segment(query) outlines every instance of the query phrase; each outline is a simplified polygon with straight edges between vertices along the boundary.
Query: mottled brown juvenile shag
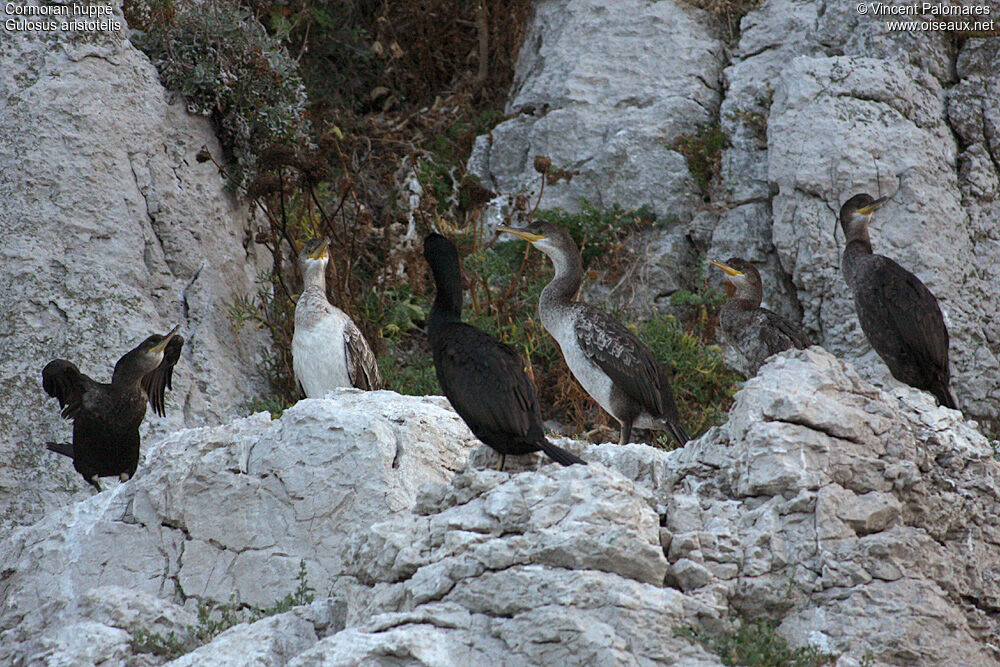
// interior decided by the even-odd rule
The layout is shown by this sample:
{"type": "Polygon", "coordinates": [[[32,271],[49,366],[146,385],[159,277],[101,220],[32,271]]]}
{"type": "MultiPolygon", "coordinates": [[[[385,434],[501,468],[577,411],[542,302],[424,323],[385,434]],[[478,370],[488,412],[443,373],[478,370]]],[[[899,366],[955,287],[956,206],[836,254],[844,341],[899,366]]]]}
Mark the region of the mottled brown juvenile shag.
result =
{"type": "Polygon", "coordinates": [[[454,245],[440,234],[432,233],[424,240],[424,255],[432,271],[437,289],[427,325],[437,378],[448,400],[476,437],[500,454],[498,469],[502,469],[506,455],[520,455],[541,451],[564,466],[584,461],[548,441],[544,435],[535,387],[525,373],[522,359],[511,347],[461,320],[462,292],[458,254],[454,245]]]}
{"type": "Polygon", "coordinates": [[[135,473],[138,463],[140,447],[139,427],[145,416],[147,401],[158,415],[164,416],[164,391],[171,388],[173,368],[179,359],[184,340],[177,334],[178,326],[165,336],[153,335],[119,359],[115,366],[111,383],[99,383],[81,372],[73,363],[59,358],[49,362],[42,371],[43,390],[59,401],[63,418],[73,419],[73,443],[46,443],[48,449],[73,459],[74,467],[97,491],[101,491],[99,477],[116,476],[127,482],[135,473]]]}
{"type": "Polygon", "coordinates": [[[575,300],[583,278],[582,258],[576,244],[567,230],[552,223],[536,221],[523,229],[500,227],[500,231],[510,233],[527,241],[547,255],[555,267],[555,277],[542,291],[539,303],[540,316],[544,327],[557,342],[571,372],[591,397],[621,424],[620,444],[628,444],[633,427],[668,431],[681,446],[690,438],[681,426],[667,372],[643,342],[619,322],[598,308],[575,300]]]}
{"type": "Polygon", "coordinates": [[[803,349],[811,345],[808,337],[798,326],[770,310],[761,306],[763,295],[763,286],[759,272],[755,266],[746,260],[734,257],[724,263],[708,260],[715,266],[725,272],[728,300],[720,310],[720,323],[727,340],[743,358],[746,364],[745,370],[748,378],[755,376],[767,358],[781,351],[793,348],[803,349]]]}
{"type": "Polygon", "coordinates": [[[918,278],[891,259],[874,253],[868,229],[873,213],[887,201],[888,197],[875,198],[863,192],[850,198],[840,209],[840,220],[847,242],[842,261],[843,276],[854,295],[855,304],[861,327],[872,347],[885,362],[893,376],[899,381],[934,394],[943,406],[958,409],[949,389],[949,336],[937,299],[918,278]]]}

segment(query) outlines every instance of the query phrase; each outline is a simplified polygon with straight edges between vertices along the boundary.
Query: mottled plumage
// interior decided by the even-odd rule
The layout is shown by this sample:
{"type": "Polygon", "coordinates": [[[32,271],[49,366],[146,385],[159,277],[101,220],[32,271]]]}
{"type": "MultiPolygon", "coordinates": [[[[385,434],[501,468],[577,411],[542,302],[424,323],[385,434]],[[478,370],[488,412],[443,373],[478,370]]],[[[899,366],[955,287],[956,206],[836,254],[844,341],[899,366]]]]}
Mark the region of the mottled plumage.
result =
{"type": "Polygon", "coordinates": [[[669,431],[681,446],[690,438],[681,426],[667,372],[641,340],[608,314],[590,305],[574,300],[583,278],[582,260],[576,244],[566,230],[551,223],[536,221],[524,229],[499,228],[530,242],[552,260],[556,271],[555,277],[542,291],[539,307],[542,324],[557,342],[570,370],[586,391],[605,410],[621,423],[621,444],[629,443],[632,427],[669,431]]]}
{"type": "Polygon", "coordinates": [[[116,364],[111,383],[99,383],[81,372],[73,363],[59,358],[49,362],[42,371],[42,382],[44,391],[59,401],[63,417],[73,420],[73,443],[47,443],[47,449],[74,459],[74,467],[86,481],[100,491],[99,477],[118,476],[125,482],[133,476],[138,464],[140,445],[139,426],[143,422],[148,401],[157,415],[164,416],[164,392],[171,387],[173,368],[179,359],[184,340],[175,333],[180,327],[175,327],[167,336],[153,335],[122,357],[116,364]]]}
{"type": "Polygon", "coordinates": [[[806,334],[796,325],[774,312],[761,306],[763,295],[762,280],[756,267],[745,260],[733,257],[724,264],[714,261],[710,262],[725,272],[730,298],[720,310],[720,322],[727,341],[739,352],[745,363],[744,371],[748,378],[755,376],[767,358],[781,351],[793,348],[804,349],[811,344],[806,334]]]}
{"type": "Polygon", "coordinates": [[[325,290],[325,270],[329,260],[328,245],[326,239],[313,239],[307,243],[300,254],[300,265],[305,286],[295,308],[295,328],[292,341],[293,371],[306,396],[310,398],[321,398],[336,387],[354,387],[367,390],[381,389],[383,382],[375,356],[355,323],[341,310],[328,301],[325,290]]]}
{"type": "Polygon", "coordinates": [[[519,455],[541,451],[562,465],[585,462],[551,443],[544,436],[535,388],[525,373],[523,361],[513,349],[471,325],[461,322],[462,293],[457,251],[452,243],[436,232],[425,239],[424,254],[432,270],[436,286],[436,295],[427,326],[438,381],[451,405],[478,438],[500,454],[501,470],[506,455],[519,455]]]}
{"type": "Polygon", "coordinates": [[[868,227],[873,212],[886,201],[886,197],[877,200],[866,194],[859,194],[848,200],[841,209],[840,220],[847,240],[842,266],[845,279],[852,291],[861,327],[868,340],[897,380],[934,394],[943,406],[958,409],[950,391],[949,336],[938,302],[926,286],[914,275],[889,258],[873,253],[868,227]]]}

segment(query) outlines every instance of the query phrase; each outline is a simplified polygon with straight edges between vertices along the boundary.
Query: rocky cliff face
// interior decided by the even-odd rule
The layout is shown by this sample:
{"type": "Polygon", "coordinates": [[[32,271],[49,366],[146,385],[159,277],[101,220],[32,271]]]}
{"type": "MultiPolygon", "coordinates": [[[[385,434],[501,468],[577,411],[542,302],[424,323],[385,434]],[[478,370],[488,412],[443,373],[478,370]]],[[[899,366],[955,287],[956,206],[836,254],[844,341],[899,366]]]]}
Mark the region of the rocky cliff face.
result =
{"type": "Polygon", "coordinates": [[[482,466],[493,461],[441,399],[342,390],[326,399],[302,401],[276,422],[261,414],[220,427],[181,431],[154,445],[135,480],[51,514],[33,527],[19,529],[1,549],[0,661],[16,664],[161,664],[164,659],[135,650],[130,642],[139,629],[182,635],[200,601],[266,604],[294,590],[300,560],[319,599],[285,613],[238,626],[172,665],[267,665],[449,664],[720,664],[715,656],[675,630],[687,626],[716,632],[731,618],[772,617],[794,644],[812,644],[841,656],[839,665],[875,664],[1000,665],[995,639],[1000,629],[1000,468],[987,441],[955,412],[935,406],[928,395],[906,388],[885,392],[863,381],[851,367],[818,348],[776,356],[738,395],[728,422],[678,451],[560,441],[591,464],[564,468],[530,456],[503,473],[482,466]]]}
{"type": "Polygon", "coordinates": [[[506,194],[538,186],[532,163],[535,154],[550,154],[555,165],[580,172],[572,180],[545,187],[541,207],[577,208],[581,197],[601,206],[650,206],[667,222],[666,229],[638,242],[646,285],[633,304],[660,303],[680,286],[701,250],[718,257],[742,256],[758,264],[764,277],[766,305],[803,323],[824,347],[856,362],[863,376],[885,386],[895,385],[887,369],[865,341],[839,268],[844,236],[834,231],[840,205],[858,191],[896,195],[876,216],[872,231],[875,248],[914,271],[938,296],[950,330],[954,395],[969,415],[1000,418],[1000,338],[994,304],[1000,303],[998,220],[1000,134],[996,98],[1000,69],[1000,42],[993,38],[959,38],[936,32],[887,31],[881,19],[856,14],[857,4],[807,0],[765,0],[743,18],[736,43],[724,48],[715,19],[681,2],[542,0],[535,3],[506,112],[514,115],[478,141],[469,168],[489,187],[506,194]],[[701,133],[704,124],[718,124],[729,142],[721,155],[721,172],[706,203],[681,154],[670,148],[679,136],[701,133]]]}
{"type": "Polygon", "coordinates": [[[5,30],[0,49],[0,309],[5,314],[0,324],[0,395],[4,404],[0,425],[0,527],[36,520],[46,511],[65,502],[67,492],[90,493],[69,460],[44,451],[45,440],[67,441],[72,426],[59,418],[57,403],[42,392],[40,370],[51,358],[66,357],[98,381],[108,382],[116,359],[148,335],[178,324],[188,342],[174,376],[174,389],[166,395],[167,419],[150,416],[143,434],[160,434],[179,428],[232,419],[259,390],[255,366],[264,337],[249,329],[236,334],[226,316],[226,303],[253,291],[257,270],[247,209],[224,190],[224,181],[213,162],[198,163],[194,157],[204,145],[221,162],[222,153],[208,120],[186,114],[181,103],[170,103],[149,60],[128,42],[124,32],[70,33],[5,30]]]}

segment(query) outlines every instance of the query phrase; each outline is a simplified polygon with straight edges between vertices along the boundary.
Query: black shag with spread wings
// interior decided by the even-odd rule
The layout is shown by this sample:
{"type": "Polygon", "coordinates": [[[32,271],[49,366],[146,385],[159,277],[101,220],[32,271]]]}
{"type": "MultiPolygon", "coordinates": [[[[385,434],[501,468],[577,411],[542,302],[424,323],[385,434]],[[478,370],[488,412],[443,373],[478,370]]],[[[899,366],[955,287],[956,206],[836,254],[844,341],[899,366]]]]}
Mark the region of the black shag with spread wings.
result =
{"type": "Polygon", "coordinates": [[[873,253],[868,227],[873,213],[887,201],[888,197],[876,199],[865,193],[850,198],[841,208],[840,220],[847,242],[843,256],[842,267],[845,279],[852,291],[861,327],[871,345],[887,365],[894,378],[909,385],[933,393],[941,405],[957,410],[957,405],[950,391],[949,336],[937,299],[916,276],[891,259],[873,253]]]}
{"type": "Polygon", "coordinates": [[[48,450],[73,458],[74,467],[86,481],[100,491],[99,477],[118,476],[124,482],[133,476],[138,464],[140,444],[139,427],[145,417],[147,401],[157,415],[164,416],[164,391],[171,388],[173,369],[179,358],[184,340],[177,334],[178,326],[165,336],[153,335],[119,359],[115,367],[111,384],[99,383],[83,373],[71,362],[61,359],[50,361],[42,371],[43,390],[59,401],[63,417],[73,420],[73,443],[47,443],[48,450]]]}
{"type": "Polygon", "coordinates": [[[744,371],[748,378],[755,376],[766,359],[772,355],[791,348],[804,349],[811,344],[807,336],[798,326],[774,312],[761,306],[763,295],[763,287],[761,277],[756,267],[744,259],[732,257],[725,264],[712,260],[708,261],[725,272],[727,293],[730,298],[720,310],[720,323],[728,341],[742,356],[746,365],[744,371]]]}
{"type": "Polygon", "coordinates": [[[432,270],[436,287],[436,294],[427,325],[436,373],[440,385],[452,406],[476,436],[500,455],[498,469],[502,469],[506,455],[520,455],[541,451],[563,466],[584,461],[548,441],[544,435],[535,387],[525,373],[523,361],[513,349],[473,326],[461,321],[462,291],[458,254],[454,245],[440,234],[432,233],[424,240],[424,255],[432,270]]]}

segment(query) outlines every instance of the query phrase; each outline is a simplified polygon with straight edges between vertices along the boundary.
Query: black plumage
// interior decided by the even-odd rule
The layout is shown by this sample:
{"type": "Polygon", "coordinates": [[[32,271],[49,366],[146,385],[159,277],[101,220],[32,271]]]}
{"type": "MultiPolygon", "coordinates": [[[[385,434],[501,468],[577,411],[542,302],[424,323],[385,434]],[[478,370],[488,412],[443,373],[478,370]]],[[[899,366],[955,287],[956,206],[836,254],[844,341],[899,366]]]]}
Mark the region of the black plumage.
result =
{"type": "Polygon", "coordinates": [[[544,436],[536,391],[524,370],[523,361],[511,347],[461,320],[462,292],[458,254],[453,244],[443,236],[432,232],[424,241],[424,255],[432,270],[436,287],[436,296],[426,325],[438,381],[450,403],[476,436],[500,455],[498,470],[502,468],[506,455],[519,455],[542,451],[561,465],[585,462],[551,443],[544,436]]]}
{"type": "Polygon", "coordinates": [[[867,194],[857,194],[841,207],[840,220],[847,242],[843,255],[842,268],[845,279],[853,293],[860,325],[873,349],[878,353],[896,379],[909,385],[933,393],[943,406],[958,409],[950,390],[949,336],[937,299],[916,276],[891,259],[874,253],[868,231],[871,216],[888,198],[875,199],[867,194]]]}
{"type": "Polygon", "coordinates": [[[748,261],[734,257],[723,263],[710,260],[711,264],[725,271],[727,291],[730,298],[719,311],[720,323],[727,340],[745,360],[745,371],[748,378],[756,375],[766,359],[772,355],[791,348],[804,349],[811,344],[807,336],[798,326],[774,312],[761,306],[763,295],[762,279],[756,267],[748,261]]]}
{"type": "Polygon", "coordinates": [[[654,357],[648,346],[619,322],[598,308],[575,300],[583,279],[582,257],[568,230],[548,222],[534,221],[526,229],[498,228],[530,242],[550,258],[555,268],[555,277],[543,290],[538,303],[542,324],[557,342],[570,370],[590,396],[621,424],[620,444],[628,444],[633,427],[668,431],[680,445],[691,439],[681,425],[666,369],[654,357]]]}
{"type": "Polygon", "coordinates": [[[120,358],[115,367],[111,383],[99,383],[83,373],[71,362],[61,359],[50,361],[41,372],[44,391],[59,401],[63,417],[73,420],[73,443],[47,443],[48,450],[73,458],[74,467],[86,481],[100,491],[99,477],[118,476],[124,482],[133,476],[138,464],[140,444],[139,427],[145,416],[147,401],[157,415],[164,416],[164,392],[171,387],[173,369],[179,358],[184,340],[177,334],[178,326],[165,336],[153,335],[120,358]]]}

